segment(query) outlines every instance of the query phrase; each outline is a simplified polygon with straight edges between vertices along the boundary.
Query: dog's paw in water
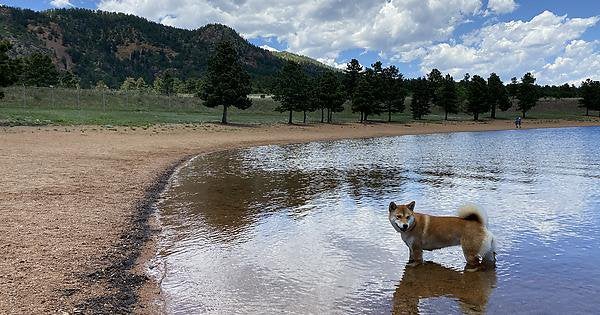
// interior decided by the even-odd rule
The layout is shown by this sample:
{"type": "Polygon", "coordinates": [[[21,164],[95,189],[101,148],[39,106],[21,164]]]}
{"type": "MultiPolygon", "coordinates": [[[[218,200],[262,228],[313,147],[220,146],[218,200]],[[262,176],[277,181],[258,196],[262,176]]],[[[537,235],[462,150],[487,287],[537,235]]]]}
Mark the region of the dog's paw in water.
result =
{"type": "Polygon", "coordinates": [[[482,272],[494,270],[496,269],[496,267],[495,263],[491,263],[483,261],[481,263],[476,265],[466,264],[464,268],[465,273],[466,272],[473,272],[482,271],[482,272]]]}
{"type": "Polygon", "coordinates": [[[465,272],[474,272],[483,270],[482,266],[480,265],[475,266],[469,265],[467,264],[464,269],[465,272]]]}
{"type": "Polygon", "coordinates": [[[421,261],[416,261],[412,260],[410,261],[405,265],[408,267],[415,267],[420,265],[424,263],[421,261]]]}

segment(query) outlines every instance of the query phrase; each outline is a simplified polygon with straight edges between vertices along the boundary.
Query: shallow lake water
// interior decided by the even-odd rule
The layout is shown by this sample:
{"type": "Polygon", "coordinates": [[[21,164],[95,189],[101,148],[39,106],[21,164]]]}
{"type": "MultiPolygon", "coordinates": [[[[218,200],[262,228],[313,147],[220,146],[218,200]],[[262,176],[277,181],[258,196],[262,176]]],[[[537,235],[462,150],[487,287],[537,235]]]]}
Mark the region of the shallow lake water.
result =
{"type": "Polygon", "coordinates": [[[162,284],[167,312],[174,314],[210,313],[219,314],[268,314],[291,313],[303,314],[468,313],[532,313],[537,314],[598,313],[600,286],[600,128],[592,127],[425,135],[268,146],[216,153],[198,157],[181,170],[159,205],[164,232],[159,255],[166,263],[162,284]],[[496,271],[462,272],[465,262],[459,246],[424,253],[424,259],[432,262],[416,268],[405,268],[409,250],[387,220],[389,201],[406,202],[416,200],[416,211],[436,215],[454,215],[458,207],[466,203],[477,203],[488,211],[491,229],[498,242],[496,271]]]}

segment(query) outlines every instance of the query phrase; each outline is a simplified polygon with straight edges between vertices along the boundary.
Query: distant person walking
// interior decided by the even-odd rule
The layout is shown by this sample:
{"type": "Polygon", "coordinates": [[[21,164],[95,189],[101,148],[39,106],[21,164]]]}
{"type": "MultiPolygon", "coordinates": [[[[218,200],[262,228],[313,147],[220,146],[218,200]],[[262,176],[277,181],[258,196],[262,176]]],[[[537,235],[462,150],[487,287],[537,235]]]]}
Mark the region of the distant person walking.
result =
{"type": "Polygon", "coordinates": [[[520,116],[518,116],[515,120],[515,126],[517,129],[521,128],[521,124],[522,120],[520,116]]]}

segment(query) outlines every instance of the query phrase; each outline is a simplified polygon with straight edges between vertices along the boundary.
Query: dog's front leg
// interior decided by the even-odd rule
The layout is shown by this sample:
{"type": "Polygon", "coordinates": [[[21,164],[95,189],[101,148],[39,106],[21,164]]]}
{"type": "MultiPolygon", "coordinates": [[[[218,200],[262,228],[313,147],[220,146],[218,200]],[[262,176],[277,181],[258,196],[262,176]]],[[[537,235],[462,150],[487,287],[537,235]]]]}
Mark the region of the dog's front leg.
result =
{"type": "Polygon", "coordinates": [[[422,264],[423,260],[422,255],[422,248],[419,246],[414,244],[410,247],[410,257],[407,266],[413,267],[422,264]]]}

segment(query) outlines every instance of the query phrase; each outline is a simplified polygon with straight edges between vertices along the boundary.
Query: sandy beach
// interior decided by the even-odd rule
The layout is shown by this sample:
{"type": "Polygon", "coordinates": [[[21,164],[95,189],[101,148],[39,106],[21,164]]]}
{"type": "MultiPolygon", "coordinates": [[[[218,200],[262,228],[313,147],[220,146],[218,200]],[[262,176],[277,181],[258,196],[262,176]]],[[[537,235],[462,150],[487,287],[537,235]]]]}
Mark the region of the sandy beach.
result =
{"type": "MultiPolygon", "coordinates": [[[[448,132],[502,130],[515,128],[511,120],[489,122],[465,122],[393,124],[296,125],[226,126],[212,124],[160,126],[141,128],[79,126],[63,127],[8,127],[0,129],[0,219],[0,314],[77,313],[126,313],[134,309],[140,314],[156,311],[149,302],[159,295],[159,288],[145,277],[143,265],[154,253],[153,241],[159,231],[152,221],[152,201],[165,185],[172,170],[183,161],[195,155],[219,150],[267,144],[279,144],[350,138],[360,138],[448,132]]],[[[600,119],[588,121],[539,120],[524,121],[523,128],[545,128],[575,126],[600,126],[600,119]]]]}

